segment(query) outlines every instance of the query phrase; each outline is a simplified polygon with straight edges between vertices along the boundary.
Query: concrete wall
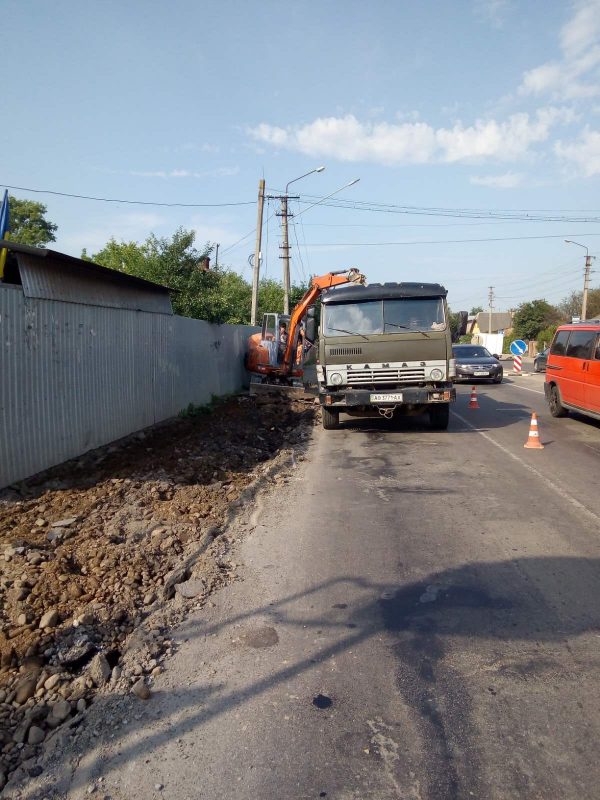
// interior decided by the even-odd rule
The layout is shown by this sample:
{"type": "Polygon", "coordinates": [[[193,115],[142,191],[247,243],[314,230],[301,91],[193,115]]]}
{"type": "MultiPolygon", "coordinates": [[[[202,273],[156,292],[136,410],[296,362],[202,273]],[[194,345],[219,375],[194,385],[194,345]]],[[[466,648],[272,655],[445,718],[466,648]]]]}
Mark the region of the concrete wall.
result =
{"type": "Polygon", "coordinates": [[[229,394],[241,388],[245,378],[243,359],[246,339],[253,329],[248,326],[216,325],[176,316],[24,297],[21,287],[0,285],[0,483],[1,487],[177,414],[191,403],[199,406],[210,401],[211,395],[229,394]]]}

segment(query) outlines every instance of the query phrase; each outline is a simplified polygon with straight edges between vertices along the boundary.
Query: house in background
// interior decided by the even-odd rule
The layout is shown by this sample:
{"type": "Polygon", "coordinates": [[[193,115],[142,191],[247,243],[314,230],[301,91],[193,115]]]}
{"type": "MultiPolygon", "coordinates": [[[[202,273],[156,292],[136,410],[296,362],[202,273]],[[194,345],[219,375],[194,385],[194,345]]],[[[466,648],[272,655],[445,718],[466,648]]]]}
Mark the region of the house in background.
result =
{"type": "Polygon", "coordinates": [[[469,325],[468,332],[473,336],[490,333],[495,334],[504,334],[512,330],[512,312],[492,312],[491,317],[491,331],[489,328],[489,312],[482,311],[473,317],[469,317],[469,325]]]}
{"type": "Polygon", "coordinates": [[[503,350],[504,336],[508,334],[512,331],[512,312],[492,312],[491,317],[491,327],[490,324],[490,316],[489,312],[480,312],[474,317],[469,317],[468,332],[471,336],[471,340],[473,344],[479,344],[484,346],[492,353],[502,354],[503,350]]]}

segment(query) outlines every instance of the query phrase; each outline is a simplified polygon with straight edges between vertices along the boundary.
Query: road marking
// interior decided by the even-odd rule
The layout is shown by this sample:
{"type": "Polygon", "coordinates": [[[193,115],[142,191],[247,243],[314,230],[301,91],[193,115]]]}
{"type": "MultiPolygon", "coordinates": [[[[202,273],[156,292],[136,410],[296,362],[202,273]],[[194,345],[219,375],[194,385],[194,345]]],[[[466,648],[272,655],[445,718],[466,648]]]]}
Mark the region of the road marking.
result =
{"type": "Polygon", "coordinates": [[[453,410],[452,414],[469,428],[480,435],[519,464],[545,482],[549,488],[564,499],[597,524],[600,523],[600,516],[586,507],[586,506],[563,489],[542,473],[521,458],[499,443],[482,430],[478,429],[453,410]]]}

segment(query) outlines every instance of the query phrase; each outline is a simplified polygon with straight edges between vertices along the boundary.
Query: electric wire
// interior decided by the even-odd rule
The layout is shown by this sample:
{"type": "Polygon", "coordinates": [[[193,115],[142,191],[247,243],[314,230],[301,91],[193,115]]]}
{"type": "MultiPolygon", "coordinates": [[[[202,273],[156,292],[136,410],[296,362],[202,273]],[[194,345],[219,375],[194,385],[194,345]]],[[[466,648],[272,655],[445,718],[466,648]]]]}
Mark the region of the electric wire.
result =
{"type": "Polygon", "coordinates": [[[172,203],[153,201],[146,201],[99,197],[76,194],[44,189],[36,189],[27,187],[15,186],[4,184],[5,188],[41,194],[47,194],[64,197],[101,202],[164,207],[208,208],[252,205],[257,201],[247,201],[216,203],[172,203]]]}
{"type": "Polygon", "coordinates": [[[404,246],[446,244],[489,242],[518,241],[552,239],[559,239],[567,237],[573,237],[584,238],[594,236],[600,236],[600,232],[596,233],[580,233],[551,234],[508,237],[494,237],[463,239],[443,240],[427,240],[384,242],[346,242],[308,243],[306,247],[371,247],[394,246],[404,246]]]}

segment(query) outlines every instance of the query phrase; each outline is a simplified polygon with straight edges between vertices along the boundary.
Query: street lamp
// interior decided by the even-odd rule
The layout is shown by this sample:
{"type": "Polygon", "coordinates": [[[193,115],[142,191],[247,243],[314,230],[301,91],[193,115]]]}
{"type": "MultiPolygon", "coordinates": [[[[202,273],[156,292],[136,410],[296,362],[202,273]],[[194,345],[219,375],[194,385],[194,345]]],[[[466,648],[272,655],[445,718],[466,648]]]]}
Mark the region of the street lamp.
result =
{"type": "Polygon", "coordinates": [[[582,298],[581,320],[585,321],[587,314],[587,305],[589,284],[591,269],[591,257],[589,255],[588,247],[572,240],[563,240],[567,243],[570,243],[579,246],[586,250],[583,293],[582,298]]]}
{"type": "Polygon", "coordinates": [[[290,274],[290,262],[288,232],[288,202],[289,186],[293,183],[298,181],[312,174],[324,171],[325,167],[320,166],[290,181],[286,185],[285,193],[281,198],[281,210],[282,224],[283,242],[282,247],[284,263],[284,313],[289,315],[290,274]]]}

